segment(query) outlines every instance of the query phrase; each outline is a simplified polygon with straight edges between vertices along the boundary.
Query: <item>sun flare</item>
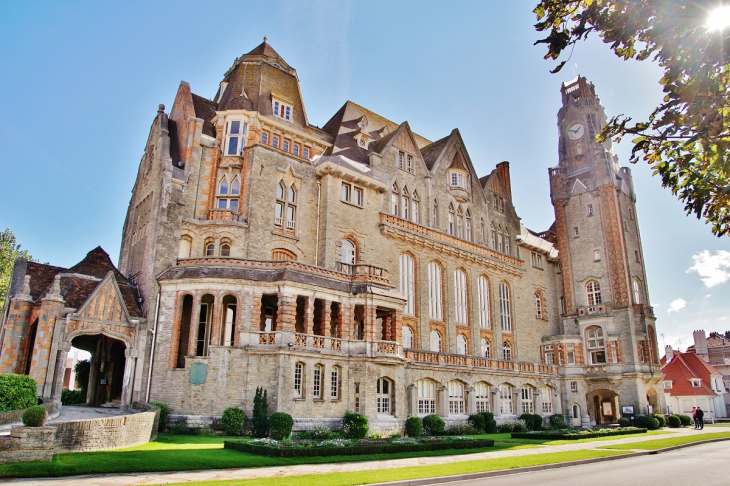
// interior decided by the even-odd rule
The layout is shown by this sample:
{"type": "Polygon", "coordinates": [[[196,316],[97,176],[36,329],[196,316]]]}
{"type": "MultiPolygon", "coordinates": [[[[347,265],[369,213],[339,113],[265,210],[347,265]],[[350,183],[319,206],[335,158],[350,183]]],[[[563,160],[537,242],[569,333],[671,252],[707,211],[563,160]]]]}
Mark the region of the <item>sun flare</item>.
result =
{"type": "Polygon", "coordinates": [[[730,25],[730,6],[722,6],[711,12],[708,18],[707,24],[707,28],[711,30],[721,30],[730,25]]]}

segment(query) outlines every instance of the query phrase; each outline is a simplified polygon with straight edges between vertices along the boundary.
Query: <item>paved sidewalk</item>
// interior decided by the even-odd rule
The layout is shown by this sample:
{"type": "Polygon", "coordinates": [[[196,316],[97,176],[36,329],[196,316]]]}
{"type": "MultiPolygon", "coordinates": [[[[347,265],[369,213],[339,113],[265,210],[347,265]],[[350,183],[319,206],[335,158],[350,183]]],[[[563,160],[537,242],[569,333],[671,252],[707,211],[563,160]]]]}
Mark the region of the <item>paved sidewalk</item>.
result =
{"type": "Polygon", "coordinates": [[[113,486],[162,484],[183,482],[263,478],[371,470],[389,469],[416,466],[447,464],[468,461],[560,452],[597,449],[608,445],[640,442],[648,440],[690,435],[699,435],[729,430],[724,427],[709,427],[702,430],[695,430],[691,428],[673,429],[664,429],[671,433],[655,436],[635,435],[617,439],[552,446],[539,446],[535,448],[484,452],[471,454],[358,462],[280,466],[256,468],[196,471],[79,476],[59,478],[0,480],[2,484],[30,486],[113,486]]]}

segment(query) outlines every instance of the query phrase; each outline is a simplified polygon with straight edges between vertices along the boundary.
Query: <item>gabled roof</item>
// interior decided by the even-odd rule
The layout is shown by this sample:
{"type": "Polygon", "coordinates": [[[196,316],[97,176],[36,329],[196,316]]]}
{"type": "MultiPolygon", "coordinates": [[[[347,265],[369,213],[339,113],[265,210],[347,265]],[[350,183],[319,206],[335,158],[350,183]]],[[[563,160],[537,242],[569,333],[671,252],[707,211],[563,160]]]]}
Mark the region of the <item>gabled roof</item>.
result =
{"type": "Polygon", "coordinates": [[[191,92],[193,103],[193,105],[196,117],[204,120],[203,128],[202,130],[203,134],[213,137],[216,137],[216,131],[211,121],[215,114],[219,104],[195,94],[191,92]]]}
{"type": "Polygon", "coordinates": [[[684,353],[674,352],[674,358],[664,364],[662,368],[666,380],[672,380],[672,388],[667,390],[671,396],[690,396],[694,395],[709,396],[717,396],[711,387],[711,374],[721,375],[721,373],[694,353],[684,353]],[[700,387],[693,387],[690,379],[701,379],[700,387]]]}
{"type": "Polygon", "coordinates": [[[431,171],[436,160],[442,152],[446,146],[449,140],[450,135],[445,137],[422,148],[421,153],[427,168],[431,171]]]}

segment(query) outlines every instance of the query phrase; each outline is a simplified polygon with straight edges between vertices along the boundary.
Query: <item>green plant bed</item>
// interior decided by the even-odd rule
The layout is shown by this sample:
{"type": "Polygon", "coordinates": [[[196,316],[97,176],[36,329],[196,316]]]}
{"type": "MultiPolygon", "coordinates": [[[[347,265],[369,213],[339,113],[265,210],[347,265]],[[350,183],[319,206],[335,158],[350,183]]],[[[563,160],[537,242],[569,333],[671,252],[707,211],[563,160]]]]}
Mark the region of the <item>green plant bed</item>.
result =
{"type": "Polygon", "coordinates": [[[455,449],[478,449],[494,447],[494,441],[487,439],[476,439],[465,437],[431,437],[427,438],[371,439],[355,440],[337,439],[326,441],[277,441],[270,439],[262,439],[250,441],[224,441],[224,448],[249,453],[273,457],[307,457],[348,456],[373,454],[429,451],[455,449]]]}
{"type": "Polygon", "coordinates": [[[625,435],[638,434],[643,434],[647,433],[647,429],[641,428],[628,427],[622,428],[589,430],[540,431],[519,433],[514,431],[511,435],[511,438],[526,439],[572,440],[625,435]]]}

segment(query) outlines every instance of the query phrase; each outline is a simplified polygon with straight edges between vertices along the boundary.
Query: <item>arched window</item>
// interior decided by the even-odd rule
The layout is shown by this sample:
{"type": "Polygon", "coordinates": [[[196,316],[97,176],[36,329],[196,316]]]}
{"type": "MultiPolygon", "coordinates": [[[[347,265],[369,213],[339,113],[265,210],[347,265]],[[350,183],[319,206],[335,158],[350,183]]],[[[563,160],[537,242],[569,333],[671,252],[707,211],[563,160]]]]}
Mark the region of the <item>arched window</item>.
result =
{"type": "Polygon", "coordinates": [[[485,357],[486,358],[490,358],[491,356],[491,348],[489,340],[486,338],[482,338],[481,341],[481,356],[485,357]]]}
{"type": "Polygon", "coordinates": [[[415,224],[420,224],[420,200],[418,194],[414,189],[411,202],[411,219],[415,224]]]}
{"type": "Polygon", "coordinates": [[[268,144],[268,133],[266,132],[262,132],[261,135],[261,142],[264,144],[268,144]]]}
{"type": "Polygon", "coordinates": [[[410,201],[409,194],[407,186],[404,186],[401,195],[401,213],[402,211],[401,217],[406,220],[410,220],[410,201]]]}
{"type": "Polygon", "coordinates": [[[483,219],[481,220],[480,221],[480,226],[481,242],[482,244],[486,244],[487,240],[486,227],[483,219]]]}
{"type": "Polygon", "coordinates": [[[501,253],[504,253],[504,236],[502,232],[503,231],[501,226],[500,225],[498,229],[497,240],[497,251],[501,253]]]}
{"type": "Polygon", "coordinates": [[[282,248],[278,248],[273,250],[272,251],[272,260],[279,261],[296,261],[296,255],[292,252],[286,249],[282,248]]]}
{"type": "Polygon", "coordinates": [[[572,418],[575,419],[580,419],[580,407],[578,404],[574,404],[572,407],[572,418]]]}
{"type": "Polygon", "coordinates": [[[505,383],[500,386],[499,390],[500,392],[500,413],[503,415],[511,415],[514,413],[513,404],[513,387],[510,385],[505,383]]]}
{"type": "Polygon", "coordinates": [[[536,318],[541,319],[543,318],[543,312],[542,299],[540,293],[536,292],[534,295],[535,300],[536,312],[536,318]]]}
{"type": "Polygon", "coordinates": [[[591,364],[605,364],[606,362],[605,342],[602,328],[597,326],[586,328],[586,342],[591,364]]]}
{"type": "Polygon", "coordinates": [[[393,388],[393,383],[387,378],[381,378],[377,380],[376,394],[377,408],[377,414],[392,414],[394,411],[392,406],[393,398],[392,400],[393,388]]]}
{"type": "Polygon", "coordinates": [[[467,312],[467,293],[466,274],[461,270],[457,270],[454,272],[455,306],[455,323],[464,325],[468,324],[467,312]]]}
{"type": "Polygon", "coordinates": [[[440,266],[435,262],[430,262],[428,266],[429,282],[429,315],[431,319],[439,320],[443,320],[442,305],[442,271],[440,266]]]}
{"type": "Polygon", "coordinates": [[[425,415],[435,413],[435,408],[436,386],[434,382],[429,380],[419,380],[416,385],[418,396],[418,414],[425,415]]]}
{"type": "Polygon", "coordinates": [[[467,353],[467,339],[461,334],[460,333],[457,337],[457,354],[464,355],[468,354],[467,353]]]}
{"type": "Polygon", "coordinates": [[[483,382],[477,382],[474,388],[475,400],[476,413],[490,412],[489,385],[483,382]]]}
{"type": "Polygon", "coordinates": [[[404,310],[404,314],[409,315],[415,315],[415,292],[414,269],[414,260],[407,254],[402,254],[400,257],[400,291],[406,298],[406,304],[404,310]]]}
{"type": "Polygon", "coordinates": [[[185,259],[190,257],[192,245],[192,238],[187,235],[182,235],[180,242],[178,258],[185,259]]]}
{"type": "Polygon", "coordinates": [[[434,330],[430,332],[430,350],[434,352],[442,352],[442,339],[441,335],[438,331],[434,330]]]}
{"type": "Polygon", "coordinates": [[[501,330],[504,332],[512,332],[511,310],[510,301],[510,293],[508,285],[504,282],[499,283],[500,312],[501,324],[501,330]]]}
{"type": "Polygon", "coordinates": [[[490,310],[489,287],[488,279],[481,275],[478,279],[478,289],[479,311],[479,324],[481,328],[488,329],[490,328],[490,310]]]}
{"type": "Polygon", "coordinates": [[[399,217],[399,212],[400,192],[397,183],[393,183],[392,187],[391,202],[391,212],[394,216],[399,217]]]}
{"type": "Polygon", "coordinates": [[[322,365],[318,364],[314,366],[313,375],[313,386],[312,390],[314,399],[322,399],[322,381],[323,373],[324,369],[322,365]]]}
{"type": "Polygon", "coordinates": [[[491,237],[490,243],[491,249],[495,251],[497,250],[496,241],[496,233],[495,229],[491,224],[490,227],[490,233],[491,237]]]}
{"type": "Polygon", "coordinates": [[[636,304],[640,304],[642,303],[640,282],[637,277],[633,279],[634,302],[636,304]]]}
{"type": "Polygon", "coordinates": [[[469,210],[467,210],[465,214],[465,239],[468,241],[472,241],[472,223],[471,214],[469,210]]]}
{"type": "Polygon", "coordinates": [[[228,183],[226,177],[223,177],[220,182],[218,187],[219,191],[218,191],[220,195],[227,195],[228,193],[228,183]]]}
{"type": "Polygon", "coordinates": [[[297,398],[303,398],[303,389],[304,367],[304,363],[299,362],[295,364],[294,375],[294,396],[297,398]]]}
{"type": "Polygon", "coordinates": [[[208,350],[211,339],[213,309],[215,302],[215,296],[208,294],[202,296],[200,303],[197,326],[198,326],[198,330],[196,347],[196,356],[208,356],[208,350]]]}
{"type": "Polygon", "coordinates": [[[290,232],[294,232],[296,228],[297,191],[293,184],[288,187],[281,180],[277,186],[276,199],[275,218],[274,225],[278,228],[290,232]]]}
{"type": "Polygon", "coordinates": [[[228,209],[232,211],[238,211],[240,188],[240,184],[237,177],[230,186],[227,179],[224,175],[218,185],[218,191],[216,197],[216,208],[221,209],[228,209]],[[235,186],[236,191],[233,190],[235,186]]]}
{"type": "Polygon", "coordinates": [[[459,206],[456,211],[456,236],[459,238],[464,238],[463,225],[464,227],[464,215],[461,206],[459,206]]]}
{"type": "Polygon", "coordinates": [[[456,381],[450,381],[447,386],[449,395],[449,414],[465,414],[464,386],[462,382],[456,381]]]}
{"type": "Polygon", "coordinates": [[[504,238],[504,252],[506,255],[510,255],[510,236],[507,229],[505,229],[504,238]]]}
{"type": "Polygon", "coordinates": [[[237,300],[235,296],[227,295],[222,300],[223,309],[221,332],[222,330],[221,343],[225,346],[233,346],[235,342],[235,337],[236,331],[235,326],[237,306],[237,300]]]}
{"type": "Polygon", "coordinates": [[[406,326],[402,326],[402,344],[405,349],[412,349],[414,346],[414,337],[413,332],[410,327],[406,326]]]}
{"type": "Polygon", "coordinates": [[[230,256],[230,251],[231,249],[230,244],[226,243],[222,244],[221,243],[220,252],[220,256],[230,256]]]}
{"type": "Polygon", "coordinates": [[[239,195],[240,193],[240,182],[238,178],[234,178],[231,184],[231,188],[230,193],[232,195],[239,195]]]}
{"type": "Polygon", "coordinates": [[[352,264],[356,263],[356,245],[352,240],[348,239],[344,239],[341,243],[342,244],[341,257],[341,263],[352,264]]]}
{"type": "Polygon", "coordinates": [[[552,392],[552,388],[547,386],[542,386],[541,388],[540,395],[542,403],[542,414],[553,414],[553,407],[552,398],[553,400],[552,392]]]}
{"type": "Polygon", "coordinates": [[[439,211],[438,200],[434,199],[432,211],[432,223],[433,227],[438,227],[439,225],[439,211]]]}
{"type": "Polygon", "coordinates": [[[212,242],[208,242],[210,243],[206,243],[205,250],[205,255],[208,256],[215,256],[215,244],[212,242]]]}
{"type": "Polygon", "coordinates": [[[188,294],[183,297],[181,308],[177,339],[177,348],[176,352],[170,353],[176,358],[174,366],[177,368],[185,368],[185,357],[188,356],[190,337],[190,329],[193,324],[192,320],[193,316],[193,296],[188,294]]]}
{"type": "Polygon", "coordinates": [[[602,303],[602,298],[598,281],[592,280],[587,283],[586,287],[588,306],[594,306],[602,303]]]}
{"type": "Polygon", "coordinates": [[[509,361],[513,360],[512,359],[512,348],[509,342],[504,340],[503,345],[503,359],[509,361]]]}
{"type": "Polygon", "coordinates": [[[340,366],[333,366],[331,371],[330,390],[330,396],[332,400],[338,400],[340,397],[340,366]]]}
{"type": "Polygon", "coordinates": [[[524,386],[521,390],[521,405],[522,413],[534,414],[534,397],[533,388],[529,386],[524,386]]]}
{"type": "Polygon", "coordinates": [[[455,212],[453,204],[450,204],[448,210],[449,211],[448,218],[448,234],[450,235],[454,235],[455,233],[455,212]]]}

